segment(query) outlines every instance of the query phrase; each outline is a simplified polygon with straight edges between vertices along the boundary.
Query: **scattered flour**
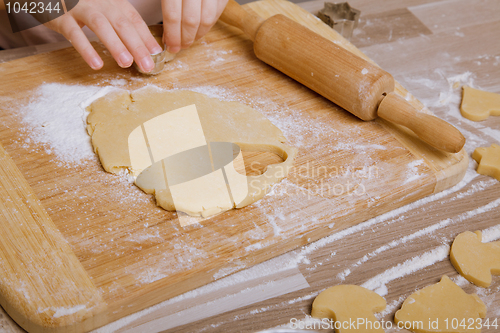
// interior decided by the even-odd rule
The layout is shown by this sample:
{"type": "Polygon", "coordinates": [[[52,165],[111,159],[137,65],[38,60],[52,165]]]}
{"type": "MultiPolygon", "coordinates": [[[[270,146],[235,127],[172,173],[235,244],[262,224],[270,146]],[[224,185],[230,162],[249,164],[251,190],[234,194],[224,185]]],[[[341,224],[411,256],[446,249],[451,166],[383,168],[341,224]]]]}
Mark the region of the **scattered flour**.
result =
{"type": "Polygon", "coordinates": [[[53,316],[54,318],[58,318],[64,316],[70,315],[82,310],[86,309],[86,305],[78,305],[70,308],[57,308],[55,309],[56,311],[53,316]]]}
{"type": "Polygon", "coordinates": [[[403,184],[406,184],[414,181],[420,178],[421,178],[422,174],[421,175],[417,167],[425,163],[424,162],[423,160],[416,160],[412,162],[410,162],[407,166],[408,170],[407,171],[407,177],[404,182],[403,184]]]}
{"type": "Polygon", "coordinates": [[[394,311],[400,307],[406,298],[406,296],[400,296],[398,299],[394,300],[388,304],[387,305],[385,310],[379,313],[376,313],[375,316],[379,319],[381,319],[388,315],[392,314],[394,311]]]}
{"type": "Polygon", "coordinates": [[[307,255],[317,250],[352,234],[364,231],[378,224],[394,219],[404,219],[404,216],[399,216],[409,210],[421,207],[429,203],[443,198],[467,186],[473,179],[477,177],[477,173],[472,170],[468,170],[462,181],[453,187],[444,191],[438,193],[431,196],[425,197],[410,204],[396,209],[356,225],[348,228],[309,244],[298,250],[291,252],[296,255],[293,256],[289,264],[292,265],[298,265],[299,263],[307,261],[307,255]]]}
{"type": "Polygon", "coordinates": [[[139,285],[142,285],[149,284],[167,277],[169,272],[162,267],[163,268],[153,267],[147,267],[142,271],[136,279],[136,280],[140,281],[139,285]]]}
{"type": "Polygon", "coordinates": [[[59,160],[63,162],[77,164],[95,157],[90,142],[90,138],[86,131],[85,114],[84,107],[90,105],[92,101],[108,93],[112,88],[103,88],[92,86],[74,86],[52,83],[42,85],[38,89],[36,98],[28,104],[22,112],[23,121],[29,138],[35,142],[43,144],[47,152],[55,154],[59,160]]]}
{"type": "MultiPolygon", "coordinates": [[[[160,311],[166,315],[155,320],[141,327],[142,331],[157,332],[225,312],[250,304],[287,293],[294,290],[299,290],[310,286],[297,269],[292,271],[283,261],[275,258],[268,261],[239,272],[173,298],[95,330],[95,333],[113,332],[117,330],[123,331],[123,327],[145,316],[160,311]],[[277,280],[270,279],[256,286],[239,289],[229,288],[234,286],[254,280],[260,280],[267,276],[274,276],[281,272],[289,272],[288,276],[277,280]],[[200,304],[194,300],[195,298],[208,297],[212,300],[200,304]],[[239,290],[235,293],[225,294],[220,292],[226,290],[239,290]],[[290,276],[290,272],[295,273],[290,276]]],[[[253,310],[252,314],[269,310],[267,308],[253,310]]],[[[310,295],[310,299],[316,295],[310,295]]]]}
{"type": "MultiPolygon", "coordinates": [[[[443,260],[449,256],[449,245],[443,245],[421,255],[408,260],[403,263],[389,269],[366,282],[363,286],[373,290],[383,296],[387,294],[387,289],[386,284],[391,281],[402,277],[421,269],[443,260]],[[446,248],[446,254],[444,251],[446,248]]],[[[457,223],[465,221],[479,214],[487,212],[500,206],[500,198],[478,208],[461,214],[455,218],[450,218],[428,227],[408,236],[404,237],[400,240],[396,240],[380,248],[369,254],[358,262],[361,263],[381,252],[412,239],[429,234],[436,230],[444,227],[452,223],[457,223]]],[[[484,231],[485,237],[489,241],[500,238],[500,224],[484,231]]],[[[443,241],[451,241],[451,239],[443,239],[443,241]]],[[[355,265],[358,266],[357,262],[355,265]]]]}
{"type": "Polygon", "coordinates": [[[473,74],[470,72],[466,72],[461,74],[453,76],[446,78],[449,85],[448,91],[442,92],[440,93],[438,102],[439,104],[434,106],[453,106],[454,111],[456,112],[455,106],[461,102],[461,94],[457,94],[457,90],[460,92],[462,86],[465,85],[472,87],[475,87],[474,78],[473,74]]]}
{"type": "Polygon", "coordinates": [[[368,289],[373,290],[382,296],[388,295],[388,290],[386,284],[391,281],[405,276],[432,265],[447,258],[449,253],[449,245],[442,245],[420,255],[407,260],[379,274],[365,282],[362,286],[368,289]]]}
{"type": "MultiPolygon", "coordinates": [[[[482,242],[489,242],[496,241],[500,239],[500,224],[498,224],[482,231],[482,242]]],[[[495,201],[500,201],[500,199],[498,200],[495,201]]]]}
{"type": "Polygon", "coordinates": [[[57,308],[51,307],[42,309],[38,309],[38,313],[44,313],[48,311],[51,311],[55,313],[51,316],[54,318],[59,318],[65,316],[71,315],[78,312],[79,311],[86,309],[86,305],[81,304],[83,305],[79,305],[67,308],[63,307],[59,307],[57,308]]]}
{"type": "Polygon", "coordinates": [[[109,83],[114,86],[124,86],[128,84],[128,81],[125,79],[112,79],[114,80],[110,80],[109,83]]]}
{"type": "Polygon", "coordinates": [[[79,105],[84,101],[88,99],[97,92],[100,88],[79,86],[69,86],[57,84],[42,85],[38,90],[39,97],[28,105],[24,113],[23,122],[32,130],[29,134],[30,138],[36,142],[46,144],[46,148],[48,152],[54,152],[61,160],[69,162],[79,162],[80,160],[93,157],[93,153],[90,145],[90,140],[88,135],[85,130],[85,125],[82,120],[83,112],[79,105]]]}
{"type": "Polygon", "coordinates": [[[240,264],[238,265],[237,265],[220,269],[220,270],[213,275],[214,279],[219,279],[226,276],[230,275],[230,274],[241,270],[242,269],[243,269],[247,266],[244,264],[240,264]]]}
{"type": "Polygon", "coordinates": [[[457,275],[457,276],[451,278],[452,281],[459,286],[463,288],[464,287],[470,285],[470,282],[462,276],[461,275],[457,275]]]}

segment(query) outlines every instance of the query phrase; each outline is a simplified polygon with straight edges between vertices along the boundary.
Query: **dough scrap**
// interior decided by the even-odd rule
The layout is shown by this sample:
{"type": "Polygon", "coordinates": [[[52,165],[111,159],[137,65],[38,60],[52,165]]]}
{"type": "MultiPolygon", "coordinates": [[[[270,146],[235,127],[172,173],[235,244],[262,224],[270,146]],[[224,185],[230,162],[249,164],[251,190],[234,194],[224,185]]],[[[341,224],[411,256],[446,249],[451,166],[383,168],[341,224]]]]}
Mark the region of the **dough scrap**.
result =
{"type": "Polygon", "coordinates": [[[486,317],[486,306],[476,294],[467,294],[457,285],[445,275],[439,283],[428,286],[412,294],[404,301],[401,309],[396,312],[395,317],[395,322],[405,328],[411,325],[410,331],[421,333],[441,332],[458,333],[469,333],[481,331],[476,324],[480,318],[486,317]],[[463,322],[464,326],[459,325],[463,322]],[[472,321],[473,325],[469,326],[472,321]],[[455,322],[454,326],[451,322],[455,322]]]}
{"type": "Polygon", "coordinates": [[[486,119],[491,115],[498,116],[500,115],[500,94],[484,91],[465,86],[463,88],[463,96],[460,110],[464,117],[474,121],[480,121],[486,119]]]}
{"type": "Polygon", "coordinates": [[[137,186],[147,193],[154,194],[158,206],[170,211],[177,210],[193,216],[210,216],[235,208],[241,208],[262,198],[273,183],[278,182],[286,176],[297,152],[295,148],[284,145],[286,139],[281,131],[259,112],[241,103],[221,101],[199,93],[183,90],[167,91],[151,86],[131,92],[125,91],[114,91],[97,100],[88,108],[87,127],[94,149],[106,171],[115,174],[120,174],[126,171],[133,175],[137,186]],[[280,156],[285,162],[268,166],[263,174],[255,176],[243,176],[235,171],[234,165],[243,155],[235,150],[272,152],[280,156]],[[230,151],[231,159],[237,154],[236,158],[228,164],[216,166],[215,153],[230,151]],[[187,158],[190,162],[186,165],[171,163],[174,156],[177,162],[187,158]],[[200,159],[193,163],[193,156],[200,159]],[[167,184],[176,178],[175,184],[167,184]]]}
{"type": "Polygon", "coordinates": [[[469,281],[481,287],[488,287],[492,281],[492,274],[496,275],[500,275],[500,242],[482,243],[482,233],[479,231],[474,232],[467,231],[458,235],[453,242],[450,253],[451,262],[457,271],[469,281]]]}
{"type": "Polygon", "coordinates": [[[356,285],[337,285],[329,288],[319,294],[315,299],[312,306],[312,317],[319,318],[329,318],[339,322],[339,326],[338,333],[354,332],[361,333],[383,333],[384,331],[374,313],[382,311],[386,308],[386,302],[384,298],[372,291],[356,285]],[[360,319],[360,325],[342,325],[342,323],[348,323],[353,321],[357,323],[360,319]]]}
{"type": "Polygon", "coordinates": [[[471,157],[479,164],[477,170],[479,174],[490,176],[500,181],[500,145],[492,144],[491,147],[482,147],[476,148],[471,157]]]}

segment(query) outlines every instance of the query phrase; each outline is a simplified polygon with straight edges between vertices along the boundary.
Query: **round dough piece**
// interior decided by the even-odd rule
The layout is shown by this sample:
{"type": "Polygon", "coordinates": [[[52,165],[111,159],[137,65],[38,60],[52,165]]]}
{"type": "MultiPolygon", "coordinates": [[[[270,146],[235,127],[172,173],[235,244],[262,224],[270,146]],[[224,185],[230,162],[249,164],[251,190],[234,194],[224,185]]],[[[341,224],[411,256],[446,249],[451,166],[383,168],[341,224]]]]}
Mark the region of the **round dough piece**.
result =
{"type": "Polygon", "coordinates": [[[210,216],[234,208],[241,208],[262,198],[271,185],[278,182],[286,176],[297,153],[296,149],[282,144],[286,141],[283,133],[259,112],[241,103],[223,101],[195,92],[184,90],[165,91],[151,86],[131,92],[125,91],[114,91],[95,101],[88,109],[87,130],[92,140],[92,144],[105,170],[111,173],[120,174],[126,171],[134,176],[135,184],[145,192],[155,195],[157,204],[167,210],[181,211],[193,216],[210,216]],[[233,164],[242,157],[240,149],[246,151],[265,151],[275,153],[283,159],[282,163],[269,165],[263,174],[255,176],[244,176],[236,172],[233,164]],[[220,161],[228,161],[227,156],[216,161],[217,154],[229,150],[234,160],[222,165],[220,161]]]}

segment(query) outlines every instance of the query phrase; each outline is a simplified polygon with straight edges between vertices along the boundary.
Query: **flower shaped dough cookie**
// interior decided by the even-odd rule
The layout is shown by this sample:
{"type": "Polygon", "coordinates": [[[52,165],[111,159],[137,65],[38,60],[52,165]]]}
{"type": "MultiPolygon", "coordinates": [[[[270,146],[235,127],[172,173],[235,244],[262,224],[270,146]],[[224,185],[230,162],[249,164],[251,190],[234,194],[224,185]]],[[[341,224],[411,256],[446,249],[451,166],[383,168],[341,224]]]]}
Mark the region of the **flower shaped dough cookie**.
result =
{"type": "Polygon", "coordinates": [[[462,114],[464,117],[474,121],[480,121],[485,119],[492,115],[496,116],[500,115],[500,95],[493,93],[475,89],[474,88],[463,86],[463,97],[461,107],[460,109],[462,114]]]}
{"type": "Polygon", "coordinates": [[[500,146],[496,144],[492,144],[491,148],[485,147],[476,148],[473,154],[472,153],[472,158],[479,164],[477,169],[477,173],[493,177],[500,181],[500,146]]]}
{"type": "Polygon", "coordinates": [[[411,327],[412,332],[423,333],[477,333],[481,332],[481,318],[486,317],[486,307],[476,294],[467,294],[460,287],[450,280],[447,276],[443,276],[440,282],[436,284],[428,286],[410,295],[404,302],[401,309],[396,312],[395,317],[395,322],[402,327],[411,327]]]}
{"type": "Polygon", "coordinates": [[[330,318],[335,320],[335,328],[338,328],[336,333],[346,333],[350,332],[363,333],[384,333],[382,326],[378,320],[374,315],[375,312],[379,312],[384,310],[386,306],[386,302],[384,298],[372,291],[362,287],[354,285],[338,285],[327,289],[318,295],[313,302],[311,316],[318,318],[330,318]]]}
{"type": "Polygon", "coordinates": [[[482,243],[482,235],[480,231],[473,232],[467,231],[458,235],[453,242],[450,253],[451,262],[458,272],[469,281],[481,287],[487,287],[491,284],[492,278],[492,274],[500,275],[500,242],[482,243]]]}

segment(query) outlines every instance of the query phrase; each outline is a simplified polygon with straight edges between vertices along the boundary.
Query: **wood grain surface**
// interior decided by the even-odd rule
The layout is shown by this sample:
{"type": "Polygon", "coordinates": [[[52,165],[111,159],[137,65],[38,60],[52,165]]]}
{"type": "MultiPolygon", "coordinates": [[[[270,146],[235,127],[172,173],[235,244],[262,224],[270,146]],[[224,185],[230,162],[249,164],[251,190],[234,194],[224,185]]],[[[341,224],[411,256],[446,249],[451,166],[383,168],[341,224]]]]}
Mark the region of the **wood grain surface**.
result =
{"type": "MultiPolygon", "coordinates": [[[[216,54],[219,44],[238,45],[231,54],[217,54],[225,59],[220,65],[228,68],[226,73],[217,65],[216,56],[211,57],[211,71],[220,74],[213,77],[190,71],[169,72],[168,80],[153,78],[152,82],[165,88],[210,85],[220,85],[271,117],[278,109],[281,118],[299,121],[301,126],[284,127],[287,138],[302,151],[298,167],[312,160],[318,165],[363,165],[367,156],[381,164],[390,164],[380,178],[371,179],[368,194],[383,190],[386,194],[371,205],[367,203],[341,217],[344,208],[361,203],[338,198],[304,198],[272,197],[247,209],[253,212],[252,219],[263,229],[268,241],[277,238],[281,244],[257,253],[258,260],[227,262],[228,248],[222,249],[220,257],[209,257],[216,268],[224,261],[231,272],[329,234],[335,241],[321,241],[292,252],[292,256],[307,253],[307,260],[300,261],[297,268],[310,286],[248,305],[237,306],[218,314],[170,330],[178,332],[207,331],[254,331],[289,323],[292,317],[307,323],[313,297],[325,288],[340,283],[360,284],[437,247],[450,244],[454,236],[465,230],[486,229],[499,224],[499,183],[486,177],[469,177],[469,182],[455,190],[403,210],[399,210],[367,226],[342,234],[338,230],[450,186],[448,171],[462,160],[436,157],[431,149],[422,151],[418,141],[400,129],[385,122],[363,123],[333,107],[314,94],[259,63],[251,56],[251,43],[236,31],[220,24],[200,44],[179,56],[177,65],[188,64],[190,69],[203,66],[198,54],[216,54]],[[425,159],[425,166],[417,171],[422,177],[398,190],[408,174],[393,171],[418,159],[425,159]],[[271,222],[286,232],[296,233],[285,241],[275,235],[271,222]],[[382,152],[358,147],[377,143],[386,147],[382,152]],[[408,237],[437,225],[445,225],[419,237],[408,237]],[[237,73],[242,61],[249,65],[248,73],[237,73]],[[325,133],[325,123],[335,129],[335,134],[325,133]],[[311,226],[309,218],[318,214],[322,216],[311,226]],[[371,258],[361,265],[355,264],[367,254],[371,258]],[[325,142],[335,150],[324,152],[325,142]],[[276,87],[271,93],[264,88],[270,85],[276,87]],[[343,280],[338,275],[350,270],[343,280]],[[352,144],[342,148],[341,142],[352,144]],[[399,246],[388,246],[395,241],[399,246]]],[[[177,238],[179,230],[166,228],[169,214],[153,207],[154,203],[134,188],[104,173],[95,162],[67,169],[59,167],[52,156],[42,151],[36,156],[18,140],[16,124],[19,119],[11,107],[23,104],[23,94],[13,89],[17,82],[23,82],[22,91],[31,91],[43,82],[63,82],[69,84],[102,84],[117,77],[129,80],[128,89],[140,87],[145,81],[133,80],[134,72],[119,71],[108,57],[105,71],[96,74],[87,69],[74,53],[65,50],[36,58],[45,65],[34,78],[29,68],[18,69],[29,62],[10,62],[0,68],[16,68],[16,79],[1,80],[3,112],[0,140],[13,159],[107,303],[118,312],[112,320],[210,281],[219,269],[201,273],[192,268],[178,274],[198,274],[197,279],[186,284],[173,284],[176,292],[169,292],[161,280],[137,286],[141,271],[154,275],[147,267],[175,268],[165,254],[173,254],[174,244],[190,247],[177,238]],[[139,248],[130,235],[159,235],[158,242],[153,239],[139,248]],[[90,190],[103,201],[103,208],[83,196],[90,190]],[[84,212],[91,222],[78,220],[78,212],[84,212]],[[47,170],[56,170],[57,178],[47,177],[47,170]],[[120,289],[112,289],[114,280],[121,284],[120,289]],[[62,64],[72,63],[71,74],[62,64]],[[131,207],[120,205],[125,199],[131,207]],[[60,202],[65,189],[64,204],[60,202]]],[[[448,1],[359,1],[349,2],[366,15],[352,41],[406,86],[438,115],[461,128],[469,141],[466,147],[469,155],[475,144],[498,142],[499,119],[493,117],[477,126],[454,116],[451,105],[439,101],[453,88],[455,76],[471,72],[476,84],[489,91],[500,92],[498,61],[500,45],[489,42],[498,37],[499,23],[490,12],[499,12],[494,1],[451,1],[457,9],[455,20],[448,1]],[[415,26],[409,28],[397,20],[399,13],[415,26]]],[[[387,282],[389,310],[383,317],[388,321],[404,298],[415,290],[438,281],[443,273],[455,278],[457,274],[447,259],[387,282]]],[[[239,210],[227,214],[232,221],[227,224],[219,217],[188,233],[192,236],[199,234],[213,240],[216,235],[232,240],[231,251],[255,244],[242,242],[241,229],[248,233],[239,210]]],[[[466,292],[478,292],[488,306],[488,318],[500,317],[499,282],[495,277],[492,286],[485,290],[464,284],[466,292]]],[[[317,183],[317,179],[305,178],[297,172],[290,177],[290,182],[306,188],[317,183]]],[[[166,312],[159,309],[145,320],[151,322],[179,311],[171,308],[166,312]]],[[[217,244],[202,243],[195,245],[204,249],[203,255],[217,253],[217,244]]],[[[141,331],[141,320],[132,320],[121,328],[141,331]]],[[[263,16],[273,10],[253,5],[253,9],[263,16]]],[[[311,2],[306,5],[313,11],[320,2],[311,2]]],[[[194,299],[189,306],[194,307],[204,302],[194,299]]],[[[162,326],[157,324],[154,331],[162,331],[162,326]]],[[[496,332],[493,327],[482,332],[496,332]]],[[[242,290],[250,286],[240,283],[242,290]]]]}
{"type": "Polygon", "coordinates": [[[78,322],[88,330],[107,321],[99,317],[105,313],[106,306],[99,292],[34,193],[12,160],[0,144],[0,212],[2,219],[2,239],[0,243],[0,267],[2,271],[1,294],[1,304],[16,321],[31,331],[41,331],[46,328],[56,329],[78,322]],[[59,309],[75,309],[72,313],[62,316],[55,315],[59,309]]]}

